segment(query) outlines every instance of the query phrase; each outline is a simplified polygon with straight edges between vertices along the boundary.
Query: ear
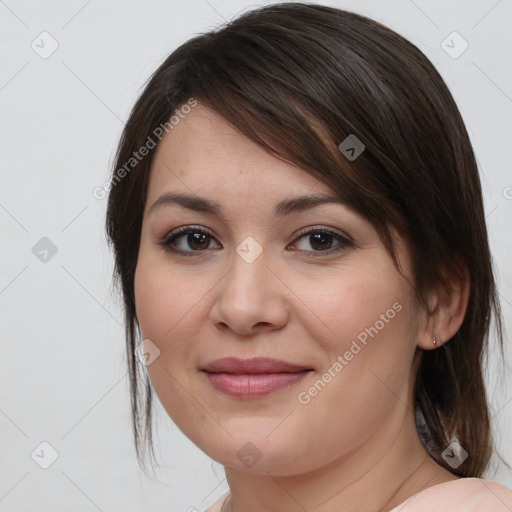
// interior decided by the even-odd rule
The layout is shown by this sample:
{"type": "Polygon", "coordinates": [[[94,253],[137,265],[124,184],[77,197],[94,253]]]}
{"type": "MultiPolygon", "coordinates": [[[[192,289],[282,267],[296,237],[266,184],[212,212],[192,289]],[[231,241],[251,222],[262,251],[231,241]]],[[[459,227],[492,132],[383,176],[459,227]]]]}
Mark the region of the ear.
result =
{"type": "Polygon", "coordinates": [[[439,284],[432,289],[428,298],[430,315],[427,311],[418,333],[418,347],[427,350],[438,348],[456,334],[463,322],[467,308],[470,290],[470,280],[469,273],[464,265],[460,265],[457,274],[444,272],[444,277],[439,284]],[[434,336],[437,340],[434,346],[434,336]]]}

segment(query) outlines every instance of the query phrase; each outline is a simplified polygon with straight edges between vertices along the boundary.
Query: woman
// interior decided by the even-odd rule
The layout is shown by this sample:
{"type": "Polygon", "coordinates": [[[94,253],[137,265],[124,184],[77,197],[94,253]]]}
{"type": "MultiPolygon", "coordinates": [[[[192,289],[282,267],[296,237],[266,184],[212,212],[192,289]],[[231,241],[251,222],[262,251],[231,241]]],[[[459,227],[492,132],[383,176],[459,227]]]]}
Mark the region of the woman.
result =
{"type": "Polygon", "coordinates": [[[124,299],[135,440],[139,462],[143,465],[142,435],[151,446],[151,408],[152,388],[173,421],[207,455],[224,465],[230,490],[208,511],[329,511],[512,510],[512,495],[505,486],[482,478],[494,451],[481,363],[488,341],[491,314],[496,320],[498,340],[502,349],[500,313],[490,256],[477,166],[461,116],[443,80],[420,50],[393,31],[363,16],[328,7],[289,2],[248,12],[219,30],[195,37],[175,50],[153,75],[131,113],[119,145],[109,198],[107,226],[124,299]]]}

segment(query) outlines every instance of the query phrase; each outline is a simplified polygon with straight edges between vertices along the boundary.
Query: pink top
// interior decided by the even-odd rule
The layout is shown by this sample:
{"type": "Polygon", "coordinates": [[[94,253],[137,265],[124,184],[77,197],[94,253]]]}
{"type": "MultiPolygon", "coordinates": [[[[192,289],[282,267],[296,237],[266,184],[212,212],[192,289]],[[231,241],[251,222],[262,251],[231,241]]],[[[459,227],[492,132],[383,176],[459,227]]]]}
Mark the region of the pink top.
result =
{"type": "MultiPolygon", "coordinates": [[[[433,486],[415,494],[388,512],[512,512],[512,491],[505,486],[496,482],[477,478],[462,478],[433,486]]],[[[226,492],[223,496],[210,507],[205,512],[220,512],[221,508],[230,493],[226,492]]]]}

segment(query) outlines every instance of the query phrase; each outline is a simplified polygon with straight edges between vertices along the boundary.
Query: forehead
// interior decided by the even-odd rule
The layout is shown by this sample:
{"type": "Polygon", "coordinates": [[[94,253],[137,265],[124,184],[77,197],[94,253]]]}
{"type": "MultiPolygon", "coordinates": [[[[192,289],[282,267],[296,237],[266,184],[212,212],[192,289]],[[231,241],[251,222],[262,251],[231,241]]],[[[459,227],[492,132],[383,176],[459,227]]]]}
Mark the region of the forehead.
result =
{"type": "MultiPolygon", "coordinates": [[[[219,114],[199,103],[167,133],[163,137],[156,150],[151,166],[144,218],[148,217],[152,205],[165,194],[195,196],[218,204],[223,211],[222,216],[232,226],[236,226],[242,230],[267,230],[269,221],[274,225],[276,210],[288,200],[302,196],[338,196],[333,189],[305,170],[275,157],[240,132],[219,114]]],[[[365,239],[368,244],[380,244],[374,226],[348,204],[339,204],[323,210],[324,219],[331,219],[336,222],[342,219],[358,230],[361,239],[365,239]]],[[[397,233],[392,230],[393,239],[399,242],[397,233]]],[[[399,243],[398,254],[403,249],[399,243]]],[[[167,211],[159,208],[155,211],[167,211]]]]}
{"type": "Polygon", "coordinates": [[[206,190],[220,193],[254,194],[260,192],[268,199],[273,192],[300,193],[312,190],[325,193],[332,192],[330,188],[306,171],[273,156],[241,133],[216,112],[202,105],[198,104],[167,133],[159,144],[152,162],[148,194],[148,201],[170,188],[185,191],[189,193],[199,193],[206,190]]]}

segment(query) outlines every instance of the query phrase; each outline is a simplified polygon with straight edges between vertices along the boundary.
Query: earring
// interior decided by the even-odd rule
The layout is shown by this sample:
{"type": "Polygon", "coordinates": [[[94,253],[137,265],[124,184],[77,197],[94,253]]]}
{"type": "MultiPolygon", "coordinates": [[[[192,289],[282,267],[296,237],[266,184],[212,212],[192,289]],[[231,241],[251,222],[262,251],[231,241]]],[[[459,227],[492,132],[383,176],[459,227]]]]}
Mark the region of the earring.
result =
{"type": "Polygon", "coordinates": [[[434,338],[433,342],[434,348],[436,345],[436,341],[437,343],[436,337],[434,334],[434,338]]]}

